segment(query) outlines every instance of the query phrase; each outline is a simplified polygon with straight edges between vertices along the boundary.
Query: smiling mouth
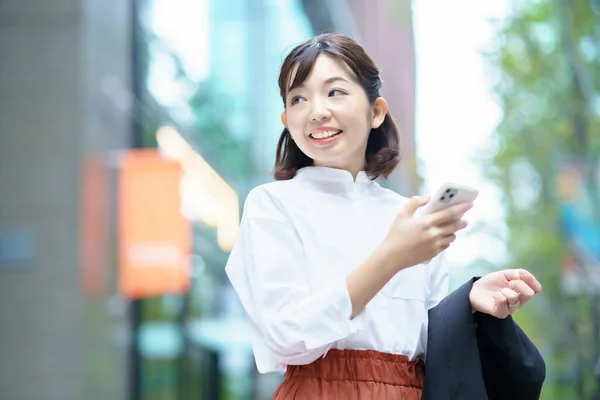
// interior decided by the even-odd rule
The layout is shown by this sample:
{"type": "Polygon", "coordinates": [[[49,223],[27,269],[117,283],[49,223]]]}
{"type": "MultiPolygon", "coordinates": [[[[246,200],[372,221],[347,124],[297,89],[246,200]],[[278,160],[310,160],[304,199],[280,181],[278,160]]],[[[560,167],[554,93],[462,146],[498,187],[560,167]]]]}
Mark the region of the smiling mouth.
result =
{"type": "Polygon", "coordinates": [[[329,139],[338,135],[342,133],[344,131],[340,130],[332,130],[328,131],[324,131],[312,133],[309,134],[310,137],[315,140],[322,140],[329,139]]]}

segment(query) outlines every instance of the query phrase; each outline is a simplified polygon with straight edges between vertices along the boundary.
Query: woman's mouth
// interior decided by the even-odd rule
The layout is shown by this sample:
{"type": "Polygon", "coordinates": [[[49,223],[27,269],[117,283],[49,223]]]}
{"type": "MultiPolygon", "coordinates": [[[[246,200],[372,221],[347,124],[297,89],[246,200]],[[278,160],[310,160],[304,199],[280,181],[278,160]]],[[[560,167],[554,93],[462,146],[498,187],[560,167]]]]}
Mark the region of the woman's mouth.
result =
{"type": "Polygon", "coordinates": [[[326,130],[328,131],[323,131],[311,133],[310,132],[309,136],[313,142],[323,144],[327,144],[332,142],[344,131],[340,130],[326,130]]]}

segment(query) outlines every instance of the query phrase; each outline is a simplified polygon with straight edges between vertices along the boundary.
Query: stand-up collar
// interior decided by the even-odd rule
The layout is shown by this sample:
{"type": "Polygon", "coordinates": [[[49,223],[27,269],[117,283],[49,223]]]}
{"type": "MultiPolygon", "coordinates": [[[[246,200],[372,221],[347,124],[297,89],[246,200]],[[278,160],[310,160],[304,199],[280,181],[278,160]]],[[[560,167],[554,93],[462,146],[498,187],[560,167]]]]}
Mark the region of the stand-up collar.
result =
{"type": "Polygon", "coordinates": [[[356,181],[354,181],[352,174],[346,170],[327,167],[322,167],[308,166],[310,167],[305,167],[298,170],[295,179],[308,180],[313,180],[335,182],[343,184],[345,187],[368,186],[374,183],[368,176],[365,171],[360,171],[357,176],[356,181]]]}

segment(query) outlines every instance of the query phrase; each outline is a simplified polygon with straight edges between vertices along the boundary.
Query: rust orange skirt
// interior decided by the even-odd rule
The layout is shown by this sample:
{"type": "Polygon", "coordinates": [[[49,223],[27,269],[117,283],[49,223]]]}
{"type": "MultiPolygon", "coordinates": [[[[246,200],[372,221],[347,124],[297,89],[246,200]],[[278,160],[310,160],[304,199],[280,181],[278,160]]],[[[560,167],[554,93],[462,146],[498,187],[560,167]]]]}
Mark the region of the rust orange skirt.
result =
{"type": "Polygon", "coordinates": [[[424,379],[424,362],[420,359],[410,361],[406,356],[389,354],[371,350],[330,350],[324,358],[320,358],[309,365],[296,365],[288,366],[285,373],[284,381],[276,391],[273,400],[294,399],[300,400],[309,399],[313,400],[326,399],[355,400],[387,399],[402,400],[420,400],[424,379]]]}

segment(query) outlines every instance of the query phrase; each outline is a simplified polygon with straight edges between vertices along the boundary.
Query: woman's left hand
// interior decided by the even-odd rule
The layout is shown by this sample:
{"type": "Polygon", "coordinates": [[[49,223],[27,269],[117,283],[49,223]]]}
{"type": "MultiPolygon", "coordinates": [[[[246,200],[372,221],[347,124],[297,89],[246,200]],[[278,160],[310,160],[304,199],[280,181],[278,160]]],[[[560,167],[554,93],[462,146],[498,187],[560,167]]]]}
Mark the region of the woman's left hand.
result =
{"type": "Polygon", "coordinates": [[[542,286],[531,273],[523,269],[509,269],[488,274],[482,277],[473,284],[469,297],[474,312],[479,312],[491,315],[497,318],[503,319],[512,314],[518,309],[521,308],[542,290],[542,286]]]}

